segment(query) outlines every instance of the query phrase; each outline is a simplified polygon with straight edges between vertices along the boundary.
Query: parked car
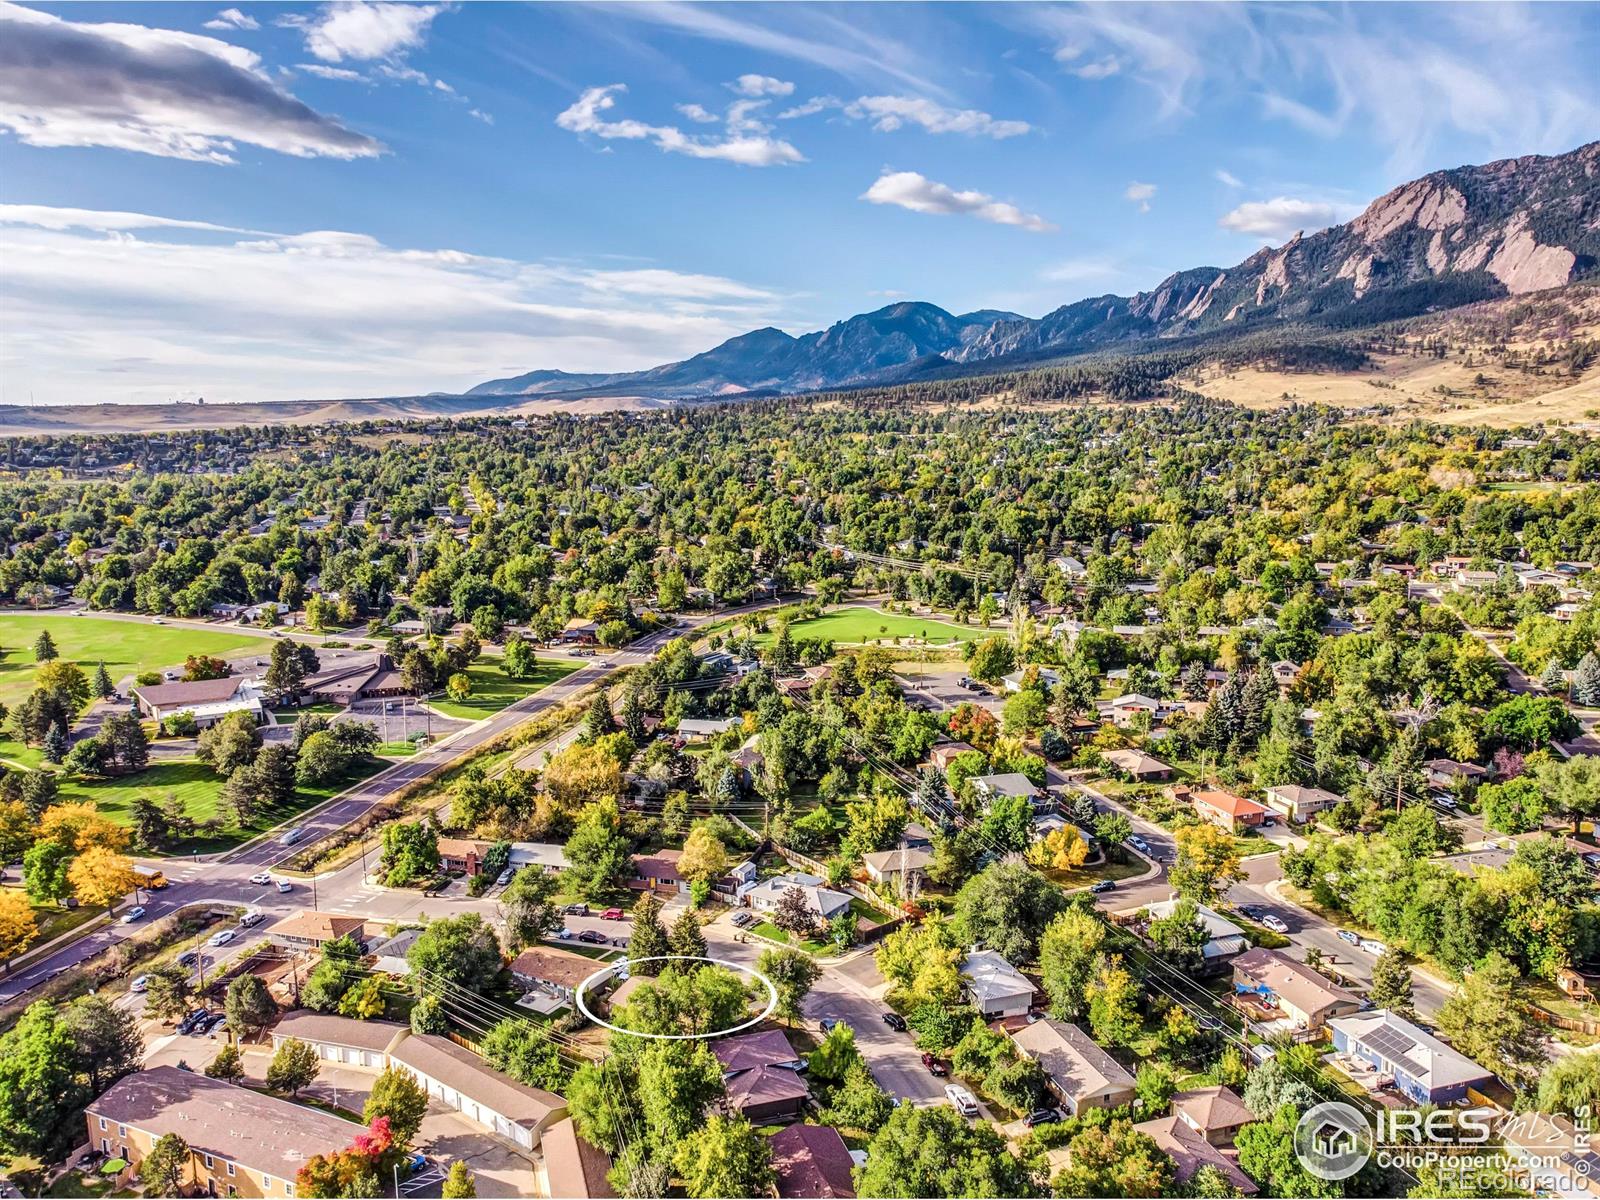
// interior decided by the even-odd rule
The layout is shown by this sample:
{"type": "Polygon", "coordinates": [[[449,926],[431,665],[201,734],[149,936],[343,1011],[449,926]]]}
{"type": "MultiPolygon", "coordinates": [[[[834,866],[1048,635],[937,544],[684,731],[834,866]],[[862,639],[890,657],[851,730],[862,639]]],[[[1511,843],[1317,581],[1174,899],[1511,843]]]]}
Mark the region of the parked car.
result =
{"type": "Polygon", "coordinates": [[[240,925],[245,928],[250,928],[264,920],[264,914],[256,910],[252,910],[245,913],[240,920],[240,925]]]}
{"type": "Polygon", "coordinates": [[[1114,881],[1110,880],[1104,880],[1094,883],[1089,889],[1092,894],[1104,894],[1115,890],[1116,885],[1114,881]]]}
{"type": "Polygon", "coordinates": [[[972,1093],[965,1088],[957,1084],[947,1084],[944,1088],[944,1094],[955,1109],[964,1117],[975,1118],[981,1114],[975,1098],[972,1093]]]}
{"type": "Polygon", "coordinates": [[[1353,931],[1340,928],[1337,932],[1337,937],[1341,940],[1349,944],[1358,946],[1361,941],[1360,936],[1353,931]]]}
{"type": "Polygon", "coordinates": [[[1265,910],[1261,906],[1252,904],[1242,904],[1237,906],[1238,912],[1243,916],[1251,920],[1260,921],[1265,914],[1265,910]]]}
{"type": "Polygon", "coordinates": [[[824,1036],[833,1030],[832,1029],[841,1024],[840,1020],[836,1018],[828,1017],[822,1019],[820,1023],[824,1036]]]}
{"type": "Polygon", "coordinates": [[[262,871],[251,876],[249,880],[250,884],[266,886],[273,882],[270,872],[262,871]]]}
{"type": "Polygon", "coordinates": [[[1457,808],[1457,802],[1450,796],[1441,794],[1434,796],[1433,801],[1437,807],[1447,812],[1454,812],[1457,808]]]}
{"type": "Polygon", "coordinates": [[[210,1024],[206,1032],[208,1037],[215,1038],[223,1036],[227,1033],[229,1026],[226,1016],[224,1015],[217,1021],[210,1024]]]}
{"type": "Polygon", "coordinates": [[[1363,938],[1358,942],[1360,949],[1375,956],[1381,956],[1389,951],[1387,945],[1377,939],[1363,938]]]}
{"type": "Polygon", "coordinates": [[[593,930],[585,930],[578,935],[578,940],[591,944],[607,944],[610,940],[603,934],[593,930]]]}
{"type": "Polygon", "coordinates": [[[278,879],[276,882],[276,890],[280,893],[288,893],[292,891],[293,887],[292,883],[285,879],[278,879]]]}
{"type": "Polygon", "coordinates": [[[574,932],[570,929],[565,927],[557,932],[556,937],[561,940],[571,940],[574,936],[574,932]]]}
{"type": "Polygon", "coordinates": [[[133,980],[130,984],[130,991],[137,993],[142,993],[146,991],[148,986],[149,975],[140,975],[133,980]]]}
{"type": "Polygon", "coordinates": [[[209,1009],[201,1008],[192,1011],[179,1021],[176,1027],[178,1033],[186,1035],[195,1031],[203,1022],[208,1021],[212,1014],[209,1009]]]}
{"type": "Polygon", "coordinates": [[[1289,930],[1288,924],[1275,914],[1267,913],[1260,918],[1260,924],[1268,929],[1281,934],[1287,934],[1289,930]]]}
{"type": "Polygon", "coordinates": [[[227,944],[236,938],[236,931],[230,929],[226,929],[215,934],[208,940],[208,944],[214,947],[219,947],[227,944]]]}
{"type": "Polygon", "coordinates": [[[511,867],[507,867],[500,873],[495,882],[496,886],[503,887],[508,885],[515,873],[515,869],[511,867]]]}
{"type": "Polygon", "coordinates": [[[135,906],[124,913],[120,919],[121,923],[126,924],[134,923],[143,918],[146,914],[146,908],[142,906],[135,906]]]}
{"type": "Polygon", "coordinates": [[[601,919],[621,921],[625,919],[625,915],[622,909],[618,908],[608,908],[600,914],[601,919]]]}
{"type": "Polygon", "coordinates": [[[565,915],[576,915],[587,916],[590,912],[590,907],[585,903],[574,903],[566,906],[563,911],[565,915]]]}
{"type": "Polygon", "coordinates": [[[1136,850],[1143,854],[1148,855],[1150,852],[1150,847],[1147,841],[1142,837],[1138,835],[1134,835],[1128,838],[1129,844],[1136,850]]]}
{"type": "Polygon", "coordinates": [[[1030,1113],[1025,1119],[1026,1126],[1032,1128],[1042,1125],[1061,1121],[1061,1112],[1055,1108],[1043,1108],[1030,1113]]]}
{"type": "Polygon", "coordinates": [[[756,918],[752,913],[745,911],[740,911],[730,918],[732,923],[737,927],[742,928],[746,928],[758,922],[756,918]]]}
{"type": "Polygon", "coordinates": [[[935,1077],[947,1077],[949,1073],[948,1067],[928,1052],[924,1052],[921,1056],[921,1060],[925,1068],[935,1077]]]}
{"type": "Polygon", "coordinates": [[[899,1032],[905,1032],[908,1028],[905,1019],[898,1014],[892,1011],[887,1011],[883,1013],[882,1018],[885,1024],[899,1032]]]}

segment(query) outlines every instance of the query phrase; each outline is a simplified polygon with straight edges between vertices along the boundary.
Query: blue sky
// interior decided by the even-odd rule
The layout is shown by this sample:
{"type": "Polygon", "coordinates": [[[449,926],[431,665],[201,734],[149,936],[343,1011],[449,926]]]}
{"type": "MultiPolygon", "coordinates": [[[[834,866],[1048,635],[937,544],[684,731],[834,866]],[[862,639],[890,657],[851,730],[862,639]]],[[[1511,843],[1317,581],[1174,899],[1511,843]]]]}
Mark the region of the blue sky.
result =
{"type": "Polygon", "coordinates": [[[1035,315],[1086,295],[1147,289],[1175,268],[1234,264],[1262,244],[1348,218],[1385,189],[1431,169],[1519,154],[1560,152],[1600,135],[1600,10],[1591,5],[1115,5],[391,4],[324,5],[0,4],[0,281],[8,334],[0,348],[0,401],[28,402],[290,399],[458,390],[491,376],[542,367],[625,370],[685,356],[759,324],[802,332],[906,296],[964,311],[997,306],[1035,315]]]}

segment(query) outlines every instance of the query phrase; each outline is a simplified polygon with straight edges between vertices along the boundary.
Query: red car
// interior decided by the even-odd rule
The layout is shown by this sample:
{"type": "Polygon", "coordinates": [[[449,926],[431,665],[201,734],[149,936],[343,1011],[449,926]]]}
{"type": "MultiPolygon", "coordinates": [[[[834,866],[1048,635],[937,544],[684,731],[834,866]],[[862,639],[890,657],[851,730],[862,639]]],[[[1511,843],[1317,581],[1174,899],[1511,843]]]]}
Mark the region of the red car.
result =
{"type": "Polygon", "coordinates": [[[600,918],[608,920],[621,920],[625,919],[625,913],[619,908],[609,908],[601,913],[600,918]]]}
{"type": "Polygon", "coordinates": [[[947,1067],[930,1053],[924,1052],[921,1056],[921,1060],[926,1069],[935,1077],[948,1077],[949,1071],[947,1067]]]}

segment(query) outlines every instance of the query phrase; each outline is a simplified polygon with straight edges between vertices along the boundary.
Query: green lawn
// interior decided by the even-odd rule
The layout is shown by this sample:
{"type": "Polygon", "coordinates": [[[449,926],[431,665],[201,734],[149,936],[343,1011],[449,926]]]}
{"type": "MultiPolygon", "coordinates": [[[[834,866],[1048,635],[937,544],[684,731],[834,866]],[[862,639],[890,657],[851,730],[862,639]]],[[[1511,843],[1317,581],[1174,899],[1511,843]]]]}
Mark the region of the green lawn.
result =
{"type": "Polygon", "coordinates": [[[48,629],[62,658],[79,663],[91,674],[96,664],[103,661],[114,680],[138,671],[168,668],[182,663],[189,654],[224,655],[241,649],[266,647],[261,637],[221,630],[204,630],[56,614],[36,616],[0,615],[0,647],[5,651],[0,661],[0,701],[12,705],[31,689],[35,664],[33,646],[40,632],[48,629]]]}
{"type": "MultiPolygon", "coordinates": [[[[794,622],[790,627],[792,636],[829,639],[839,643],[863,643],[868,641],[915,638],[936,642],[969,641],[997,634],[999,630],[962,626],[930,618],[885,613],[864,607],[846,607],[809,620],[794,622]]],[[[758,637],[758,642],[769,639],[771,633],[758,637]]]]}
{"type": "Polygon", "coordinates": [[[68,802],[90,801],[119,824],[132,825],[135,801],[143,795],[162,805],[174,794],[182,800],[186,813],[198,821],[221,817],[226,823],[216,835],[183,842],[168,850],[175,855],[213,853],[233,847],[322,802],[391,764],[378,760],[369,760],[340,780],[316,788],[300,787],[293,803],[260,812],[249,826],[237,826],[232,813],[221,809],[220,796],[223,782],[209,766],[194,760],[160,761],[134,776],[106,779],[62,779],[59,798],[68,802]]]}
{"type": "Polygon", "coordinates": [[[33,912],[36,923],[36,933],[27,946],[17,953],[21,955],[100,916],[102,910],[81,905],[75,909],[52,905],[34,905],[33,912]]]}
{"type": "Polygon", "coordinates": [[[535,672],[532,676],[519,679],[508,676],[501,670],[499,657],[485,656],[470,667],[467,672],[472,681],[472,695],[463,703],[457,703],[443,696],[429,701],[429,706],[447,716],[467,720],[480,720],[500,711],[513,703],[558,681],[579,668],[579,664],[556,660],[537,659],[535,672]]]}
{"type": "Polygon", "coordinates": [[[760,922],[750,927],[750,932],[783,944],[796,945],[800,948],[814,954],[833,953],[837,948],[834,942],[798,941],[788,932],[769,922],[760,922]]]}

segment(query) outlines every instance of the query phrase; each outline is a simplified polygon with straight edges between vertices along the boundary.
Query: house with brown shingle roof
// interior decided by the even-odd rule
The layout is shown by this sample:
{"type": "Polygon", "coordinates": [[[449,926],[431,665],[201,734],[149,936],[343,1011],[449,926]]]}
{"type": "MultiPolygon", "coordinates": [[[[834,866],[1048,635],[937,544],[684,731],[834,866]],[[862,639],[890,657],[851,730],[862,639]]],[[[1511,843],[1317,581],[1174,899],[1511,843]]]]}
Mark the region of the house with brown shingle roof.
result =
{"type": "Polygon", "coordinates": [[[771,1135],[772,1165],[777,1175],[777,1194],[786,1200],[852,1200],[855,1196],[853,1177],[854,1162],[846,1145],[836,1129],[827,1125],[794,1124],[771,1135]]]}
{"type": "Polygon", "coordinates": [[[1256,946],[1237,957],[1231,962],[1235,992],[1277,1010],[1297,1025],[1309,1030],[1320,1029],[1326,1021],[1359,1012],[1362,1001],[1359,996],[1337,985],[1313,969],[1276,950],[1256,946]]]}
{"type": "Polygon", "coordinates": [[[297,949],[318,948],[328,942],[350,934],[359,943],[363,942],[365,921],[361,918],[302,909],[277,922],[268,929],[268,939],[277,944],[297,949]]]}
{"type": "Polygon", "coordinates": [[[1221,1172],[1243,1196],[1253,1196],[1260,1192],[1259,1186],[1237,1164],[1231,1156],[1211,1144],[1176,1115],[1135,1124],[1133,1128],[1151,1138],[1159,1148],[1173,1160],[1175,1167],[1174,1181],[1180,1185],[1187,1184],[1203,1167],[1210,1166],[1221,1172]]]}
{"type": "Polygon", "coordinates": [[[1257,1116],[1231,1088],[1221,1085],[1176,1092],[1172,1098],[1172,1113],[1191,1129],[1213,1145],[1220,1146],[1231,1145],[1238,1129],[1256,1120],[1257,1116]]]}
{"type": "Polygon", "coordinates": [[[594,959],[555,947],[536,946],[525,949],[510,963],[509,971],[526,989],[538,988],[559,996],[570,1002],[577,988],[601,967],[594,959]]]}
{"type": "Polygon", "coordinates": [[[1136,1095],[1134,1077],[1077,1025],[1047,1018],[1011,1031],[1010,1036],[1021,1054],[1038,1062],[1045,1072],[1050,1087],[1068,1113],[1075,1116],[1085,1108],[1115,1108],[1132,1101],[1136,1095]]]}

